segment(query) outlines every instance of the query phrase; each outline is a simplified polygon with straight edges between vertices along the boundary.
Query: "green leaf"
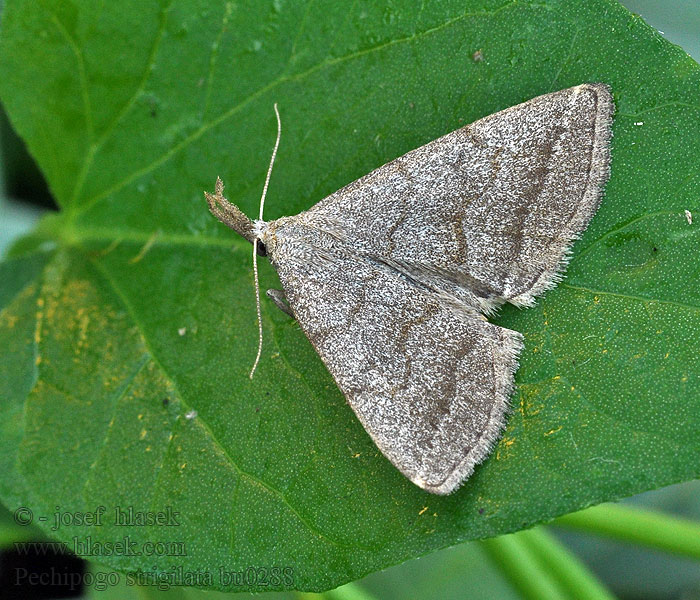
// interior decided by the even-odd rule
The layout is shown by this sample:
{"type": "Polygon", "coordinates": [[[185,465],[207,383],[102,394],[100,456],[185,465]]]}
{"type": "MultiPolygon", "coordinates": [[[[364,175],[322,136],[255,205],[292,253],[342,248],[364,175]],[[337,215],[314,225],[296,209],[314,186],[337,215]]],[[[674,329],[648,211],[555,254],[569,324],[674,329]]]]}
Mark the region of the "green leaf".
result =
{"type": "MultiPolygon", "coordinates": [[[[3,264],[0,324],[3,372],[0,498],[12,510],[21,503],[49,519],[44,528],[64,541],[153,543],[169,543],[170,556],[99,551],[91,557],[118,569],[169,574],[175,564],[210,580],[182,581],[222,589],[325,589],[446,545],[510,532],[586,506],[700,476],[700,291],[697,285],[700,211],[700,68],[690,58],[612,0],[459,0],[439,2],[339,2],[159,3],[126,2],[96,6],[89,2],[7,0],[0,44],[0,94],[13,123],[43,170],[62,211],[14,249],[14,258],[3,264]],[[375,448],[296,324],[264,301],[265,344],[261,365],[252,383],[248,378],[257,342],[249,246],[210,217],[201,194],[221,175],[230,199],[254,215],[275,133],[274,101],[282,112],[283,137],[267,203],[266,218],[296,213],[379,165],[472,120],[549,91],[589,81],[610,83],[616,102],[612,176],[599,213],[574,248],[567,279],[530,309],[505,308],[495,322],[523,332],[526,340],[507,430],[490,458],[458,492],[444,499],[428,495],[403,478],[375,448]],[[173,526],[116,526],[114,508],[177,512],[173,526]],[[52,514],[94,510],[107,508],[100,527],[72,524],[50,531],[52,514]],[[219,572],[250,573],[249,580],[221,580],[219,572]],[[697,223],[688,224],[683,210],[697,214],[697,223]]],[[[276,287],[276,277],[269,265],[261,265],[261,287],[276,287]]]]}

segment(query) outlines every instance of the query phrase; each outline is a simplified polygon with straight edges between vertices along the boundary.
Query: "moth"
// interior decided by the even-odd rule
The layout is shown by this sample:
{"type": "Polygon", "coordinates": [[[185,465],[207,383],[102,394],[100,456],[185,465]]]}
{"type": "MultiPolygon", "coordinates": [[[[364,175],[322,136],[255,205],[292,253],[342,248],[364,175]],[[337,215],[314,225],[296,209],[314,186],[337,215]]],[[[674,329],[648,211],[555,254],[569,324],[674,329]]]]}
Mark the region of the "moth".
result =
{"type": "Polygon", "coordinates": [[[223,184],[218,179],[215,194],[205,194],[211,211],[220,221],[254,244],[254,253],[267,256],[278,273],[283,290],[267,292],[273,301],[296,319],[377,447],[408,479],[428,492],[445,495],[455,490],[487,456],[504,428],[523,338],[520,333],[490,323],[486,318],[506,302],[526,308],[561,279],[572,242],[583,232],[596,211],[609,175],[611,128],[614,106],[608,85],[593,82],[543,95],[486,117],[405,154],[340,189],[302,213],[267,222],[261,219],[253,222],[223,196],[223,184]]]}

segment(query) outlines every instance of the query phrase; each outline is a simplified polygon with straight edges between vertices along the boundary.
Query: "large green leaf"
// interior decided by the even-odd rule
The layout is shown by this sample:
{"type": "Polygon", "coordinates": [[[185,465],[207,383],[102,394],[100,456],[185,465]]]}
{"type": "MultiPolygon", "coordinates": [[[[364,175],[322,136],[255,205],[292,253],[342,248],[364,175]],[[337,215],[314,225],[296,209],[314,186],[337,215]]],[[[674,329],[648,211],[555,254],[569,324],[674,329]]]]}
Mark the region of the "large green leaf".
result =
{"type": "MultiPolygon", "coordinates": [[[[174,564],[211,575],[214,587],[234,589],[326,588],[446,545],[512,531],[579,508],[700,475],[700,291],[698,287],[699,225],[687,223],[684,210],[700,213],[700,67],[613,0],[461,0],[428,3],[307,1],[111,3],[9,0],[4,10],[0,51],[0,94],[12,120],[44,172],[63,211],[14,249],[15,258],[2,265],[2,422],[0,496],[12,509],[24,502],[38,515],[96,509],[177,510],[177,527],[117,527],[107,516],[100,527],[65,526],[51,533],[63,540],[117,541],[129,534],[139,549],[145,541],[185,543],[186,557],[97,553],[93,558],[119,569],[169,573],[174,564]],[[253,382],[247,378],[257,344],[249,245],[211,218],[201,195],[221,175],[229,198],[254,215],[274,135],[273,102],[280,105],[285,130],[265,212],[268,219],[297,212],[384,162],[472,120],[546,92],[587,81],[610,83],[618,106],[614,126],[613,171],[601,209],[574,250],[567,279],[530,310],[504,309],[496,321],[526,334],[509,427],[491,457],[457,493],[443,499],[426,494],[404,479],[374,447],[296,324],[264,302],[265,349],[253,382]],[[259,576],[227,586],[219,580],[219,567],[231,572],[255,568],[259,576]],[[273,576],[272,568],[293,570],[293,580],[273,576]]],[[[261,287],[275,287],[276,276],[262,264],[261,287]]]]}

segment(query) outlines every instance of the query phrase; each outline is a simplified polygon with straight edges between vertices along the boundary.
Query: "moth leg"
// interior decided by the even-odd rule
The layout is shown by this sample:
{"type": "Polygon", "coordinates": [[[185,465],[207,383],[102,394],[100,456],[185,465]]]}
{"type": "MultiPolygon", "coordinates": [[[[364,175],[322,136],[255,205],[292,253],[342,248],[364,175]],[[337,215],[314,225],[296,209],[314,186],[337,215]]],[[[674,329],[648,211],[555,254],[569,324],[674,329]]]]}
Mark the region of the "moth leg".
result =
{"type": "Polygon", "coordinates": [[[267,295],[273,302],[277,307],[292,318],[296,319],[295,315],[287,303],[284,294],[283,290],[268,289],[266,293],[267,295]]]}

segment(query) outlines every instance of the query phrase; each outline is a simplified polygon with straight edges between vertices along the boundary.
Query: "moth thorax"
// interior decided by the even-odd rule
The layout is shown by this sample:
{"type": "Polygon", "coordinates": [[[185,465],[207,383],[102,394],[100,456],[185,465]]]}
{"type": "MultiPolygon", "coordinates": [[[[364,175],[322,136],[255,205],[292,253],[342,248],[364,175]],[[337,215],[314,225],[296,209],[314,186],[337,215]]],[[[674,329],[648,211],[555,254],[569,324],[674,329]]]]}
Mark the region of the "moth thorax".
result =
{"type": "Polygon", "coordinates": [[[262,220],[258,219],[253,221],[253,233],[255,237],[264,242],[264,237],[266,233],[269,226],[269,222],[262,220]]]}

